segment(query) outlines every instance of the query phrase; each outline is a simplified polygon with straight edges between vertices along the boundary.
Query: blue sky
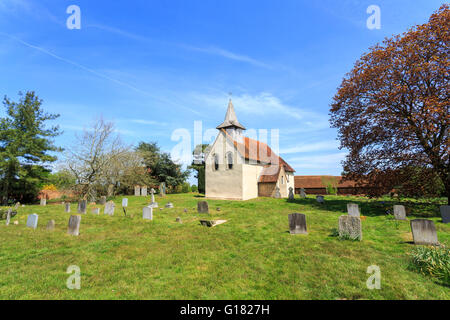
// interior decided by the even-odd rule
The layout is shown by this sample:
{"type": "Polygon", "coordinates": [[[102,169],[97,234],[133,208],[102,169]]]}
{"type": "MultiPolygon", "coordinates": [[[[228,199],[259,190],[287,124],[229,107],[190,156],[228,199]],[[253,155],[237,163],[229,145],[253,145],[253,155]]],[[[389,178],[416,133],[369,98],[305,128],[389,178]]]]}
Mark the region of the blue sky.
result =
{"type": "Polygon", "coordinates": [[[17,100],[17,91],[34,90],[44,101],[44,110],[62,115],[57,121],[65,132],[56,142],[63,147],[73,142],[74,135],[99,116],[114,121],[119,132],[127,143],[136,144],[140,141],[157,141],[164,151],[171,152],[178,143],[171,138],[176,129],[186,129],[193,135],[194,121],[202,121],[203,130],[214,128],[223,121],[230,91],[239,121],[250,129],[280,129],[279,147],[281,156],[296,169],[298,175],[341,174],[345,150],[339,150],[335,129],[330,129],[328,121],[330,103],[343,77],[362,54],[385,37],[404,32],[411,26],[424,23],[445,1],[429,0],[372,0],[368,1],[346,0],[334,1],[270,0],[159,0],[110,1],[98,0],[0,0],[0,94],[17,100]],[[381,7],[381,30],[369,30],[366,26],[368,6],[373,4],[381,7]],[[81,10],[81,30],[69,30],[66,26],[68,5],[78,5],[81,10]]]}

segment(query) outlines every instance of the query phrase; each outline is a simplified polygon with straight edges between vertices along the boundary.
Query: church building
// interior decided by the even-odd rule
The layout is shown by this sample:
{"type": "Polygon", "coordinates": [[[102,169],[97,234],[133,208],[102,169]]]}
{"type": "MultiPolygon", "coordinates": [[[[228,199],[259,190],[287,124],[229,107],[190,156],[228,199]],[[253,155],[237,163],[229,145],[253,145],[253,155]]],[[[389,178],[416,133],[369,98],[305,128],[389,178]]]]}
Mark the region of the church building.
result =
{"type": "Polygon", "coordinates": [[[289,188],[294,188],[294,176],[295,170],[279,156],[273,152],[267,144],[244,136],[245,127],[240,124],[236,116],[233,104],[230,100],[224,122],[216,128],[219,130],[218,136],[205,157],[205,171],[206,197],[214,199],[247,200],[259,197],[278,197],[287,198],[289,194],[289,188]]]}

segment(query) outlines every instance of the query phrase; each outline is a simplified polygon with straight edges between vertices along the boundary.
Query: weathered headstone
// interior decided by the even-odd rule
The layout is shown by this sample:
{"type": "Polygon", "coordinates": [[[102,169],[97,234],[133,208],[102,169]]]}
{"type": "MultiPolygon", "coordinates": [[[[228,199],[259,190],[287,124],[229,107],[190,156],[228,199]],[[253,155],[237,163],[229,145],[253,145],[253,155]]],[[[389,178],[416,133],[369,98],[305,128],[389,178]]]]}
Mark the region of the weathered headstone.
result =
{"type": "Polygon", "coordinates": [[[105,205],[106,204],[106,200],[107,200],[106,196],[102,196],[100,199],[99,204],[101,205],[105,205]]]}
{"type": "Polygon", "coordinates": [[[352,203],[348,203],[347,206],[347,211],[349,216],[360,217],[360,213],[359,206],[360,205],[352,203]]]}
{"type": "Polygon", "coordinates": [[[202,225],[206,227],[214,227],[223,224],[227,222],[227,220],[200,220],[201,225],[202,225]]]}
{"type": "Polygon", "coordinates": [[[209,213],[209,207],[207,202],[205,201],[199,201],[197,205],[197,209],[198,213],[209,213]]]}
{"type": "Polygon", "coordinates": [[[46,199],[45,198],[41,198],[40,201],[40,206],[46,206],[46,199]]]}
{"type": "Polygon", "coordinates": [[[439,245],[436,229],[433,220],[417,219],[411,221],[411,228],[413,236],[414,242],[417,245],[439,245]]]}
{"type": "Polygon", "coordinates": [[[155,195],[154,197],[155,192],[156,192],[154,188],[153,187],[150,191],[151,195],[151,204],[149,206],[153,208],[158,208],[158,204],[159,203],[155,202],[155,195]]]}
{"type": "Polygon", "coordinates": [[[166,193],[166,186],[164,182],[160,184],[159,193],[160,191],[159,195],[162,197],[165,197],[166,193]]]}
{"type": "Polygon", "coordinates": [[[442,219],[444,224],[446,224],[450,223],[450,206],[446,205],[444,205],[440,207],[440,211],[442,219]]]}
{"type": "Polygon", "coordinates": [[[153,208],[151,207],[144,207],[143,210],[143,219],[146,220],[153,220],[153,208]]]}
{"type": "Polygon", "coordinates": [[[6,226],[9,226],[11,217],[12,210],[10,209],[8,209],[6,216],[6,226]]]}
{"type": "Polygon", "coordinates": [[[184,213],[188,213],[188,211],[185,207],[184,212],[184,213]]]}
{"type": "Polygon", "coordinates": [[[96,215],[100,215],[100,208],[93,208],[91,211],[91,213],[96,215]]]}
{"type": "Polygon", "coordinates": [[[79,236],[79,231],[80,227],[81,217],[80,215],[72,215],[69,220],[68,229],[68,234],[71,235],[75,236],[79,236]]]}
{"type": "Polygon", "coordinates": [[[308,234],[307,229],[306,219],[306,215],[298,213],[294,213],[289,215],[289,224],[290,232],[292,235],[299,234],[308,234]]]}
{"type": "Polygon", "coordinates": [[[281,197],[280,188],[277,186],[275,189],[274,198],[276,199],[280,199],[281,197]]]}
{"type": "Polygon", "coordinates": [[[26,226],[31,228],[36,229],[38,224],[38,220],[39,216],[36,214],[30,214],[27,219],[27,223],[26,226]]]}
{"type": "Polygon", "coordinates": [[[169,202],[169,204],[168,202],[165,206],[165,208],[174,208],[174,205],[173,204],[169,202]]]}
{"type": "Polygon", "coordinates": [[[17,202],[14,207],[14,210],[17,210],[21,204],[19,203],[21,202],[17,202]]]}
{"type": "Polygon", "coordinates": [[[113,201],[110,201],[106,203],[104,212],[105,212],[106,216],[107,215],[113,216],[114,215],[115,205],[113,201]]]}
{"type": "Polygon", "coordinates": [[[50,220],[47,225],[46,229],[50,231],[53,231],[55,228],[55,222],[54,220],[50,220]]]}
{"type": "Polygon", "coordinates": [[[306,192],[304,188],[301,188],[300,191],[300,197],[302,198],[306,198],[306,192]]]}
{"type": "Polygon", "coordinates": [[[77,212],[81,214],[86,214],[87,210],[87,200],[80,200],[79,199],[78,204],[77,212]]]}
{"type": "Polygon", "coordinates": [[[360,217],[357,217],[346,215],[339,217],[339,236],[342,237],[348,237],[355,240],[357,239],[361,241],[362,239],[362,225],[360,217]]]}
{"type": "Polygon", "coordinates": [[[70,203],[65,203],[65,211],[66,213],[70,213],[70,203]]]}
{"type": "Polygon", "coordinates": [[[124,208],[128,207],[128,199],[127,198],[123,198],[122,201],[122,207],[126,207],[124,208]]]}
{"type": "Polygon", "coordinates": [[[406,220],[406,214],[405,207],[402,205],[394,205],[393,212],[394,210],[394,216],[396,220],[406,220]]]}
{"type": "Polygon", "coordinates": [[[316,199],[317,202],[323,204],[324,204],[325,200],[324,202],[324,196],[317,196],[316,199]]]}
{"type": "Polygon", "coordinates": [[[290,201],[294,201],[295,200],[294,191],[294,190],[291,186],[289,189],[289,197],[288,197],[290,201]]]}
{"type": "Polygon", "coordinates": [[[176,220],[176,222],[182,224],[182,220],[181,217],[177,217],[176,220]]]}
{"type": "Polygon", "coordinates": [[[140,191],[141,195],[142,196],[146,197],[148,195],[147,188],[146,186],[142,186],[140,191]]]}
{"type": "Polygon", "coordinates": [[[140,186],[135,186],[134,189],[134,195],[136,196],[140,196],[140,186]]]}

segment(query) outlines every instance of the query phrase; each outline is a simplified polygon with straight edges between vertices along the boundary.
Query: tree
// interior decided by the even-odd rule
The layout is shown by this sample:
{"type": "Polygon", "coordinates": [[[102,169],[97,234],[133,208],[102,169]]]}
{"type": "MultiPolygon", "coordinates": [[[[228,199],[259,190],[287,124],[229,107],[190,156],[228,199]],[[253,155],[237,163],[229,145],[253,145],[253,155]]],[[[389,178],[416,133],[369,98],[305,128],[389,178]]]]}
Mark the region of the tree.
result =
{"type": "Polygon", "coordinates": [[[62,151],[62,149],[54,145],[53,138],[61,134],[58,126],[46,127],[47,121],[55,120],[59,115],[45,113],[41,107],[43,101],[31,90],[24,95],[19,91],[19,102],[14,102],[5,96],[3,103],[6,109],[6,117],[0,119],[0,192],[3,204],[7,204],[9,200],[25,202],[30,202],[35,200],[50,171],[49,164],[57,160],[56,156],[48,153],[62,151]]]}
{"type": "Polygon", "coordinates": [[[183,171],[182,166],[173,162],[168,153],[162,152],[156,142],[149,143],[141,142],[135,150],[140,153],[147,169],[148,174],[160,183],[163,182],[169,187],[173,189],[177,186],[183,184],[189,176],[190,172],[189,170],[183,171]]]}
{"type": "Polygon", "coordinates": [[[209,144],[200,144],[195,147],[195,148],[193,152],[194,158],[194,160],[189,169],[195,170],[197,172],[195,176],[196,179],[197,177],[198,185],[198,192],[203,193],[205,193],[205,164],[204,157],[206,153],[208,153],[209,144]]]}
{"type": "Polygon", "coordinates": [[[99,186],[105,187],[108,181],[109,174],[116,163],[118,163],[125,153],[129,151],[129,147],[125,146],[122,142],[119,135],[115,133],[114,124],[111,122],[106,122],[102,119],[95,121],[90,129],[85,129],[81,136],[76,136],[76,143],[68,151],[66,158],[66,163],[68,168],[76,178],[77,184],[77,193],[83,198],[96,199],[99,186]]]}
{"type": "Polygon", "coordinates": [[[416,196],[424,190],[438,190],[428,185],[440,179],[443,185],[450,204],[449,126],[450,122],[449,110],[450,90],[449,82],[450,68],[449,58],[450,54],[450,11],[448,5],[444,5],[431,16],[428,23],[414,27],[402,35],[387,39],[380,45],[375,46],[357,61],[352,71],[346,75],[333,100],[331,111],[331,125],[337,129],[342,148],[347,148],[350,152],[343,164],[346,178],[358,181],[358,183],[376,187],[368,189],[369,194],[375,196],[390,192],[394,187],[416,196]],[[413,172],[415,177],[413,186],[410,179],[413,172]]]}

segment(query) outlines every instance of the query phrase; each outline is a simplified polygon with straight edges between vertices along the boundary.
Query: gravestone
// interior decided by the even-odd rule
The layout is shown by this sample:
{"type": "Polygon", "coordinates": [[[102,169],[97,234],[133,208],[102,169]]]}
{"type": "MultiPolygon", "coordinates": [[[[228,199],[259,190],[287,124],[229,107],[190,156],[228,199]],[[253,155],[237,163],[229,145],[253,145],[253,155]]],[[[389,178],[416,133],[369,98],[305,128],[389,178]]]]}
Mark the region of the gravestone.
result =
{"type": "Polygon", "coordinates": [[[38,224],[38,220],[39,216],[36,214],[30,214],[27,219],[27,223],[26,226],[31,228],[36,229],[38,224]]]}
{"type": "Polygon", "coordinates": [[[144,207],[143,210],[143,219],[146,220],[153,220],[153,208],[151,207],[144,207]]]}
{"type": "Polygon", "coordinates": [[[436,229],[433,220],[417,219],[411,221],[411,228],[415,245],[439,245],[436,229]]]}
{"type": "Polygon", "coordinates": [[[91,211],[91,213],[96,215],[100,215],[100,208],[93,208],[91,211]]]}
{"type": "Polygon", "coordinates": [[[359,206],[358,204],[350,203],[348,204],[347,205],[347,211],[349,216],[360,217],[360,213],[359,206]]]}
{"type": "Polygon", "coordinates": [[[128,199],[127,198],[123,198],[122,201],[122,207],[126,207],[124,208],[128,207],[128,199]]]}
{"type": "Polygon", "coordinates": [[[197,205],[197,209],[198,213],[209,213],[209,207],[207,202],[205,201],[199,201],[197,205]]]}
{"type": "Polygon", "coordinates": [[[159,194],[161,197],[165,197],[166,193],[166,185],[164,182],[160,184],[159,193],[159,194]]]}
{"type": "Polygon", "coordinates": [[[46,206],[46,199],[45,198],[41,198],[40,201],[40,206],[46,206]]]}
{"type": "Polygon", "coordinates": [[[317,196],[316,199],[317,202],[321,204],[324,204],[324,196],[317,196]]]}
{"type": "Polygon", "coordinates": [[[66,213],[70,213],[70,203],[65,203],[65,211],[66,213]]]}
{"type": "Polygon", "coordinates": [[[279,199],[281,198],[280,188],[278,187],[276,187],[275,190],[274,198],[279,199]]]}
{"type": "Polygon", "coordinates": [[[394,216],[396,220],[406,220],[406,214],[405,207],[402,205],[394,205],[393,212],[394,210],[394,216]]]}
{"type": "Polygon", "coordinates": [[[188,211],[185,207],[184,212],[184,213],[188,213],[188,211]]]}
{"type": "Polygon", "coordinates": [[[358,239],[360,242],[362,239],[362,225],[360,217],[357,217],[346,215],[339,217],[339,236],[342,237],[348,236],[352,239],[358,239]]]}
{"type": "Polygon", "coordinates": [[[146,196],[148,195],[147,188],[146,186],[142,187],[141,188],[141,196],[147,197],[146,196]]]}
{"type": "Polygon", "coordinates": [[[165,206],[165,208],[174,208],[174,205],[173,204],[169,202],[169,204],[168,202],[165,206]]]}
{"type": "Polygon", "coordinates": [[[156,192],[154,188],[152,188],[150,192],[151,192],[151,204],[148,206],[151,206],[153,208],[158,208],[158,204],[159,203],[155,202],[155,195],[154,197],[155,192],[156,192]]]}
{"type": "Polygon", "coordinates": [[[135,186],[134,189],[134,195],[136,196],[140,196],[140,186],[135,186]]]}
{"type": "Polygon", "coordinates": [[[47,225],[46,229],[50,231],[53,231],[55,228],[55,222],[54,220],[50,220],[47,225]]]}
{"type": "Polygon", "coordinates": [[[11,217],[12,210],[10,209],[8,209],[6,216],[6,226],[9,226],[11,217]]]}
{"type": "Polygon", "coordinates": [[[207,227],[211,228],[212,227],[219,226],[217,225],[223,224],[227,222],[227,220],[200,220],[201,225],[207,227]]]}
{"type": "Polygon", "coordinates": [[[87,200],[80,200],[79,199],[78,204],[77,212],[81,214],[86,214],[87,210],[87,200]]]}
{"type": "Polygon", "coordinates": [[[295,200],[294,191],[293,193],[293,189],[291,186],[289,189],[289,199],[290,201],[294,201],[295,200]]]}
{"type": "Polygon", "coordinates": [[[308,234],[307,230],[306,219],[306,215],[298,213],[294,213],[289,215],[289,226],[290,232],[292,235],[299,234],[308,234]]]}
{"type": "Polygon", "coordinates": [[[81,217],[80,215],[72,215],[69,220],[68,229],[68,234],[71,235],[75,236],[79,236],[79,231],[80,227],[81,217]]]}
{"type": "Polygon", "coordinates": [[[182,220],[181,217],[177,217],[176,220],[176,222],[182,224],[182,220]]]}
{"type": "Polygon", "coordinates": [[[108,197],[112,197],[114,194],[114,185],[110,184],[108,187],[107,191],[107,195],[108,197]]]}
{"type": "Polygon", "coordinates": [[[21,204],[19,203],[21,202],[17,202],[14,207],[14,210],[17,210],[21,204]]]}
{"type": "Polygon", "coordinates": [[[113,201],[110,201],[106,203],[104,211],[106,215],[114,216],[112,215],[114,215],[115,205],[113,201]]]}
{"type": "Polygon", "coordinates": [[[301,188],[300,191],[300,197],[302,198],[306,198],[306,192],[304,188],[301,188]]]}
{"type": "Polygon", "coordinates": [[[440,210],[441,216],[444,224],[446,224],[450,223],[450,206],[446,205],[442,206],[441,205],[440,210]]]}
{"type": "Polygon", "coordinates": [[[106,196],[102,196],[100,199],[99,205],[100,204],[101,205],[105,205],[106,204],[106,200],[107,200],[106,196]]]}

